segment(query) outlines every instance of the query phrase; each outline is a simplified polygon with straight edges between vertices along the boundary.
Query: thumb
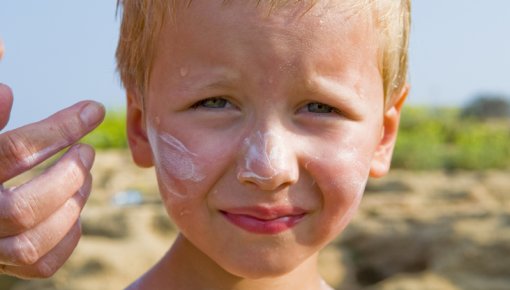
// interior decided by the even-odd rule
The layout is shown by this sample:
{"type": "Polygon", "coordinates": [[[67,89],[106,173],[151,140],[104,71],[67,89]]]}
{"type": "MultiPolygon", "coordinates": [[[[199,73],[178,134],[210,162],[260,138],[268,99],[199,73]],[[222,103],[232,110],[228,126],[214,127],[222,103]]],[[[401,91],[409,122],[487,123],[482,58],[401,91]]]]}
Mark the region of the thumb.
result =
{"type": "Polygon", "coordinates": [[[13,101],[13,97],[11,89],[7,86],[0,83],[0,130],[4,128],[8,122],[13,101]]]}

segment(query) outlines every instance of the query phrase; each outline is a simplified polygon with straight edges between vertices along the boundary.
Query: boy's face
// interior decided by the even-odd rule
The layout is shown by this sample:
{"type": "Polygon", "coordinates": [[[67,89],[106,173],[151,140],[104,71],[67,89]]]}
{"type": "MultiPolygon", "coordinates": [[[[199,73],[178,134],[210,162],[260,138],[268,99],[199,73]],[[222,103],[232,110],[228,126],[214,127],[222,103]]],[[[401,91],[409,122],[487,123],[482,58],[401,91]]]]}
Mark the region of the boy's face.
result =
{"type": "Polygon", "coordinates": [[[343,230],[357,208],[369,175],[379,176],[385,173],[389,165],[401,103],[384,111],[382,81],[380,73],[376,32],[363,13],[354,15],[339,1],[323,1],[310,9],[298,3],[274,10],[270,14],[263,3],[257,9],[252,1],[233,1],[225,6],[221,0],[193,1],[191,7],[179,9],[175,19],[169,19],[164,26],[157,47],[144,111],[135,97],[130,96],[128,107],[128,132],[135,161],[144,166],[155,165],[162,195],[167,210],[185,237],[197,248],[228,272],[245,277],[273,276],[287,272],[314,258],[317,252],[343,230]]]}

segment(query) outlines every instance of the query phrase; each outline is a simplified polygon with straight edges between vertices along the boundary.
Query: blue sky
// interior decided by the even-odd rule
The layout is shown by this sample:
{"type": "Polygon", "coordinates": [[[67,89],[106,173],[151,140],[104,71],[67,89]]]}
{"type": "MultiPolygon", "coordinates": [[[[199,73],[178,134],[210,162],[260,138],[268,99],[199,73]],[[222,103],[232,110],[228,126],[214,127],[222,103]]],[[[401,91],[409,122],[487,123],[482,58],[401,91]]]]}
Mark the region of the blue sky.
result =
{"type": "MultiPolygon", "coordinates": [[[[41,119],[62,108],[84,99],[98,100],[108,107],[121,107],[124,103],[123,91],[115,71],[114,53],[118,34],[118,20],[115,16],[116,0],[94,0],[80,1],[58,0],[3,0],[0,11],[0,37],[4,42],[6,50],[4,59],[0,64],[0,82],[8,84],[14,89],[15,103],[8,129],[41,119]]],[[[510,96],[510,1],[504,0],[413,0],[413,21],[410,54],[410,80],[412,87],[409,102],[415,104],[461,106],[478,93],[500,93],[510,96]]]]}

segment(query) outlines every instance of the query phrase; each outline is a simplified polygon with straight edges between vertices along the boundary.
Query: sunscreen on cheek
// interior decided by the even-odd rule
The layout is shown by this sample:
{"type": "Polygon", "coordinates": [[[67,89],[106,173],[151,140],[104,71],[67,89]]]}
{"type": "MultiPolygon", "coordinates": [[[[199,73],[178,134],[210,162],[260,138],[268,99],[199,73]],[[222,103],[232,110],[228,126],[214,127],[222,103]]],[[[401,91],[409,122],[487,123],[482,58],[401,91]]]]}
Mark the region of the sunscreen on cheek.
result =
{"type": "Polygon", "coordinates": [[[184,145],[184,144],[174,137],[168,134],[163,133],[158,136],[159,142],[160,154],[162,155],[161,160],[161,164],[166,171],[177,179],[182,180],[188,180],[196,182],[201,181],[206,177],[195,163],[194,160],[197,156],[196,154],[188,150],[184,145]]]}
{"type": "Polygon", "coordinates": [[[167,133],[159,132],[151,126],[148,126],[148,134],[152,149],[159,181],[167,193],[181,198],[188,197],[188,187],[190,184],[197,183],[205,179],[202,167],[197,163],[198,155],[191,151],[178,139],[167,133]]]}

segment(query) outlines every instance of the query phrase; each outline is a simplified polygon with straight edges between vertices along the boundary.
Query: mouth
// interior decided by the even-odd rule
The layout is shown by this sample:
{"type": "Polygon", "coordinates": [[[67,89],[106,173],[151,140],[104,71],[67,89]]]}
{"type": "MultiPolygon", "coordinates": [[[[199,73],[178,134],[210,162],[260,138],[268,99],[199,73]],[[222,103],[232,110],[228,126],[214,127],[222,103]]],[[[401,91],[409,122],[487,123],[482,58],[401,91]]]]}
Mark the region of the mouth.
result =
{"type": "Polygon", "coordinates": [[[293,207],[276,207],[272,208],[262,207],[245,207],[243,208],[237,208],[221,211],[220,212],[230,223],[248,232],[258,234],[272,235],[284,232],[294,227],[305,217],[306,213],[304,210],[293,207]]]}

